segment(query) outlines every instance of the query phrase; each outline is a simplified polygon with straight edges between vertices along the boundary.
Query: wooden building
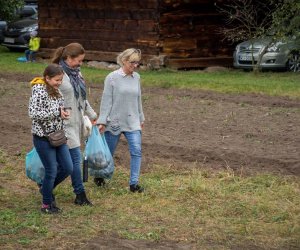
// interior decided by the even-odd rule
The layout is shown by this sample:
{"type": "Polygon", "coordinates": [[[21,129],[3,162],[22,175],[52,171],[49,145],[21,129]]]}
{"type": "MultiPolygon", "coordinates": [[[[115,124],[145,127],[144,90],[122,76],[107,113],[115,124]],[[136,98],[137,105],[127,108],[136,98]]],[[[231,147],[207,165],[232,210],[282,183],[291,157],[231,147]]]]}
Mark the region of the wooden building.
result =
{"type": "Polygon", "coordinates": [[[38,0],[39,16],[39,35],[42,39],[41,48],[41,54],[48,58],[56,47],[60,47],[75,41],[81,43],[87,51],[86,60],[93,60],[115,62],[117,54],[127,48],[138,48],[142,50],[143,58],[143,64],[149,64],[156,68],[160,66],[166,66],[174,68],[195,68],[219,65],[224,66],[231,66],[233,49],[218,33],[218,29],[222,23],[222,19],[213,2],[220,2],[221,0],[95,0],[38,0]]]}

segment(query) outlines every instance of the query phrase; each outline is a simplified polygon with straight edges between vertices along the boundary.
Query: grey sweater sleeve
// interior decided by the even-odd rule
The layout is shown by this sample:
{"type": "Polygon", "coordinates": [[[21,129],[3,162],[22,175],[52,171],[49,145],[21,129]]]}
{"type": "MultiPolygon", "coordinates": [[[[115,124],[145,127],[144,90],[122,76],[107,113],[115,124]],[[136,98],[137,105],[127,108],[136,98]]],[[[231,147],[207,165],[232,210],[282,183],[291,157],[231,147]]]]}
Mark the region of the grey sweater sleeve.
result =
{"type": "Polygon", "coordinates": [[[100,107],[100,111],[99,113],[100,115],[97,121],[97,124],[102,124],[106,125],[107,123],[107,119],[112,108],[113,98],[113,79],[111,75],[108,75],[105,80],[104,85],[104,90],[102,96],[100,107]]]}
{"type": "Polygon", "coordinates": [[[90,120],[95,120],[97,118],[97,114],[96,113],[91,106],[88,101],[89,100],[85,100],[85,112],[88,116],[90,120]]]}
{"type": "Polygon", "coordinates": [[[139,94],[138,105],[139,115],[140,121],[142,124],[145,120],[145,119],[142,106],[142,100],[141,96],[142,96],[141,92],[141,88],[140,81],[139,82],[139,94]]]}

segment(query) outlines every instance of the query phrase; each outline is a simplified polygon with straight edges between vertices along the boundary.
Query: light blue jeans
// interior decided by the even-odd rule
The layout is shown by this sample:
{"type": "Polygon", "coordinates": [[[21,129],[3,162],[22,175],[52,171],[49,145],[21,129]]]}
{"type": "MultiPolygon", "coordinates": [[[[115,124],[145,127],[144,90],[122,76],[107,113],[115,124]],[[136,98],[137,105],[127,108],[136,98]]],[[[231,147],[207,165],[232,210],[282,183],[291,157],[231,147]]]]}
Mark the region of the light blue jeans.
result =
{"type": "Polygon", "coordinates": [[[64,144],[58,147],[51,146],[47,139],[43,137],[33,136],[33,143],[36,149],[45,169],[45,176],[42,185],[43,204],[49,205],[52,203],[53,199],[52,193],[54,188],[70,175],[71,175],[73,170],[73,166],[71,158],[67,144],[64,144]]]}
{"type": "MultiPolygon", "coordinates": [[[[137,131],[126,132],[122,132],[127,140],[131,159],[130,160],[130,178],[129,185],[131,185],[138,184],[139,180],[140,171],[142,155],[141,143],[142,139],[141,131],[137,129],[137,131]]],[[[105,138],[109,148],[112,155],[113,156],[118,144],[121,134],[117,135],[115,135],[108,131],[106,131],[105,134],[105,138]]]]}
{"type": "Polygon", "coordinates": [[[73,188],[75,194],[79,194],[85,191],[82,178],[81,171],[81,154],[80,147],[76,147],[76,148],[69,149],[71,157],[73,164],[73,171],[71,175],[71,179],[73,188]]]}

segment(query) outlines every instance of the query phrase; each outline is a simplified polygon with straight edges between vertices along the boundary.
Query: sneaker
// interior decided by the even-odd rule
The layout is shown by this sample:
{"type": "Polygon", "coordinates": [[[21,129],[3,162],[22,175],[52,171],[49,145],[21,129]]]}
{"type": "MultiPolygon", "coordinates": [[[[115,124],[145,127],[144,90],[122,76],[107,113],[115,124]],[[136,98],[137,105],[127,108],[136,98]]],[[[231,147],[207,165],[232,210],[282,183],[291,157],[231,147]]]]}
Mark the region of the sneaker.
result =
{"type": "Polygon", "coordinates": [[[100,177],[96,177],[95,179],[94,177],[94,182],[97,186],[102,187],[104,187],[106,183],[105,181],[106,180],[100,177]]]}
{"type": "Polygon", "coordinates": [[[83,205],[92,206],[94,205],[87,199],[86,194],[87,193],[83,192],[79,194],[76,194],[76,198],[75,198],[74,202],[76,205],[85,206],[83,205]]]}
{"type": "Polygon", "coordinates": [[[41,208],[41,212],[45,214],[56,214],[61,213],[61,209],[57,207],[53,207],[52,205],[47,205],[49,206],[44,206],[41,208]]]}
{"type": "MultiPolygon", "coordinates": [[[[54,194],[52,194],[52,204],[51,202],[52,207],[56,207],[57,208],[54,194]]],[[[40,194],[42,195],[42,185],[40,184],[38,184],[40,194]]]]}
{"type": "Polygon", "coordinates": [[[137,184],[132,184],[134,185],[130,185],[130,191],[132,192],[136,192],[140,193],[144,192],[144,188],[142,187],[137,184]]]}

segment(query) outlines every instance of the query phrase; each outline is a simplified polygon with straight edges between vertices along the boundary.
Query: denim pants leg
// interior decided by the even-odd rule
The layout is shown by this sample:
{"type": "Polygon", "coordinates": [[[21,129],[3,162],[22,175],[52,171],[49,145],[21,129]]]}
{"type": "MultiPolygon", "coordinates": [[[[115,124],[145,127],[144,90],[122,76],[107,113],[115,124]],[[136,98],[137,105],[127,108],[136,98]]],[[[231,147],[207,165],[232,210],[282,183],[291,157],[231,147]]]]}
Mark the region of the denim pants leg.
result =
{"type": "Polygon", "coordinates": [[[118,144],[121,134],[115,135],[108,131],[106,131],[104,135],[105,135],[105,138],[107,143],[112,156],[113,156],[118,144]]]}
{"type": "Polygon", "coordinates": [[[28,49],[29,50],[25,50],[25,56],[28,62],[29,60],[30,62],[30,50],[28,49]]]}
{"type": "Polygon", "coordinates": [[[129,185],[133,185],[138,184],[139,180],[140,171],[142,155],[142,151],[141,144],[142,139],[141,130],[136,130],[138,131],[124,132],[124,134],[127,140],[130,153],[130,178],[129,185]]]}
{"type": "Polygon", "coordinates": [[[33,138],[33,143],[45,168],[45,176],[42,185],[43,204],[51,205],[52,201],[52,195],[53,189],[71,174],[73,170],[73,166],[68,146],[65,144],[58,147],[52,147],[46,139],[35,136],[33,138]]]}
{"type": "Polygon", "coordinates": [[[73,164],[73,172],[71,176],[72,183],[73,189],[75,194],[79,194],[85,191],[83,184],[81,172],[81,154],[80,147],[76,147],[76,148],[69,149],[73,164]]]}
{"type": "Polygon", "coordinates": [[[35,56],[36,58],[36,51],[30,51],[30,55],[31,59],[30,57],[31,61],[31,62],[35,62],[36,60],[35,56]]]}

